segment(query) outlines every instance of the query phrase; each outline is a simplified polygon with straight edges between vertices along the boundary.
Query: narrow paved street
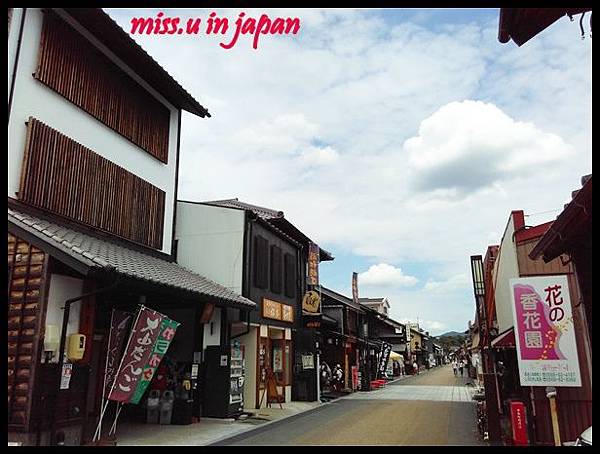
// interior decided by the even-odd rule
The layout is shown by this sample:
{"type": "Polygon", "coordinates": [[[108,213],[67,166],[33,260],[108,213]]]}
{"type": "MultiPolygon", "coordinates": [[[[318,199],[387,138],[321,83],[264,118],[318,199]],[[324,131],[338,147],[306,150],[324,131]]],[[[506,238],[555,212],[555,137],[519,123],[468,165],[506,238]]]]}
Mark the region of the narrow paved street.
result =
{"type": "Polygon", "coordinates": [[[465,384],[472,380],[454,376],[450,366],[443,366],[424,373],[389,384],[386,388],[366,393],[359,392],[322,406],[314,410],[220,442],[217,445],[483,445],[478,436],[476,426],[476,405],[471,399],[472,387],[465,384]]]}

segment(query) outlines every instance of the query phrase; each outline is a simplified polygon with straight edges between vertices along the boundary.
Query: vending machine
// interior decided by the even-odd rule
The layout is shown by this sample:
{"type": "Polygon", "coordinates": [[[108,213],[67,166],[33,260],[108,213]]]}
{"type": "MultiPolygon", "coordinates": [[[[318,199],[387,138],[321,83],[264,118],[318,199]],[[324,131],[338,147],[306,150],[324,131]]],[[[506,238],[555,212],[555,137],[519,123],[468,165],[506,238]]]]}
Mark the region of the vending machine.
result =
{"type": "Polygon", "coordinates": [[[207,346],[205,354],[205,374],[203,398],[203,416],[209,417],[228,418],[239,416],[243,411],[244,400],[243,395],[244,373],[244,349],[236,339],[229,348],[218,346],[207,346]]]}
{"type": "Polygon", "coordinates": [[[244,347],[238,340],[234,340],[231,346],[230,375],[230,394],[229,398],[230,408],[230,413],[239,413],[243,412],[244,397],[243,394],[245,374],[245,368],[244,347]]]}

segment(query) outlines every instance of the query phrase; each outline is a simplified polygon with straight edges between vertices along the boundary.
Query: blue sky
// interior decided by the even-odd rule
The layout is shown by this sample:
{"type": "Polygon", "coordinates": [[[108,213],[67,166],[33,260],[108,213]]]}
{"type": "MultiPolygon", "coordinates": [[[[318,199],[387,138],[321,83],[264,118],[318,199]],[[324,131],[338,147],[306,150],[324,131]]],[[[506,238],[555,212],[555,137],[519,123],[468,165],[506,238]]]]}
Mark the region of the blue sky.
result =
{"type": "MultiPolygon", "coordinates": [[[[179,198],[203,200],[237,197],[245,201],[282,210],[291,221],[337,258],[321,266],[322,283],[349,295],[352,271],[358,272],[360,295],[389,297],[392,316],[399,320],[417,320],[434,335],[449,330],[463,331],[474,314],[468,256],[485,253],[487,245],[499,243],[511,210],[523,209],[531,226],[553,219],[579,183],[580,176],[591,172],[591,39],[581,40],[578,22],[563,18],[520,48],[512,43],[498,43],[498,9],[282,10],[244,10],[247,16],[298,16],[302,22],[298,35],[261,35],[258,50],[252,49],[251,37],[243,36],[231,51],[222,49],[217,36],[149,35],[133,37],[213,114],[206,121],[186,114],[183,118],[179,198]]],[[[108,13],[127,31],[132,16],[153,16],[158,10],[108,9],[108,13]]],[[[212,10],[163,10],[164,15],[206,18],[212,10]]],[[[240,9],[217,10],[218,15],[235,21],[240,9]]]]}

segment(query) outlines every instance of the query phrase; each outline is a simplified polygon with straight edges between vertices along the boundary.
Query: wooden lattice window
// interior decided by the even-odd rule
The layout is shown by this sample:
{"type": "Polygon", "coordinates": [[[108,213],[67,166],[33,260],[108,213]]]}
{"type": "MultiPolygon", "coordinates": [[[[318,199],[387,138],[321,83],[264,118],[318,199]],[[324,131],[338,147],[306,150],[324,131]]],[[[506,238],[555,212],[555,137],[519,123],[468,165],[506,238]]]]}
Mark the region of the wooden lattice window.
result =
{"type": "Polygon", "coordinates": [[[71,26],[53,12],[47,11],[44,16],[39,52],[38,65],[34,77],[65,98],[164,163],[168,161],[170,110],[159,101],[71,26]]]}
{"type": "Polygon", "coordinates": [[[158,249],[162,248],[165,201],[165,192],[36,119],[29,118],[28,129],[18,198],[27,203],[146,246],[158,249]]]}

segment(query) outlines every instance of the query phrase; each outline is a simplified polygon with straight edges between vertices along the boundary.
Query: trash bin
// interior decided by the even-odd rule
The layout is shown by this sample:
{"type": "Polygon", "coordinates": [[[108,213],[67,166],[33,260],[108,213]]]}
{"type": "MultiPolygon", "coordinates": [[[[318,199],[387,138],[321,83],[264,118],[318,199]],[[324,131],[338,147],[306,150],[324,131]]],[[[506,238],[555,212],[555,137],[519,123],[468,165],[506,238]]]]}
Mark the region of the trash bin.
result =
{"type": "Polygon", "coordinates": [[[191,395],[191,383],[188,379],[184,379],[182,383],[179,385],[175,395],[174,405],[171,423],[177,425],[187,425],[192,424],[193,412],[193,399],[191,395]]]}
{"type": "Polygon", "coordinates": [[[163,392],[162,397],[160,401],[160,413],[159,424],[170,424],[171,422],[173,408],[174,398],[174,394],[172,390],[167,390],[163,392]]]}
{"type": "Polygon", "coordinates": [[[151,390],[148,397],[146,406],[147,410],[146,415],[146,422],[152,424],[159,424],[160,402],[160,390],[151,390]]]}
{"type": "Polygon", "coordinates": [[[193,399],[176,399],[174,402],[174,406],[171,423],[175,425],[187,425],[192,424],[193,410],[193,399]]]}

